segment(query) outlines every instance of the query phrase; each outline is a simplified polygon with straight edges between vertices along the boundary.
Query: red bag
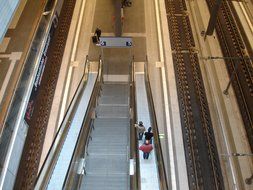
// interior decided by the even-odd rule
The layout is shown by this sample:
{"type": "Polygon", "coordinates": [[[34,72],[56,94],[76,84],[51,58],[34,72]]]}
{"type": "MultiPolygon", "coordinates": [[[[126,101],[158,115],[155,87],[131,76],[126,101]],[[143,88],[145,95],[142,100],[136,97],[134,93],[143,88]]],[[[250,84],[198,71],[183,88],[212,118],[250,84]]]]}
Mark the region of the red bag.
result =
{"type": "Polygon", "coordinates": [[[147,144],[149,145],[144,144],[140,146],[139,149],[140,150],[146,153],[150,153],[151,152],[153,148],[152,144],[147,144]]]}

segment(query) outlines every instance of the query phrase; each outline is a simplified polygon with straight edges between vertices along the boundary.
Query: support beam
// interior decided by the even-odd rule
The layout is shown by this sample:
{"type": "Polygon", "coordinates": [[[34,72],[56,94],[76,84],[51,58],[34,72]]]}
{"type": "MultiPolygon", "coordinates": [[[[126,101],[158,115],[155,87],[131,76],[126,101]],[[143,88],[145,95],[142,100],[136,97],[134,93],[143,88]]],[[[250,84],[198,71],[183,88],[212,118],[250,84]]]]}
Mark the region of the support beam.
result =
{"type": "Polygon", "coordinates": [[[218,15],[218,12],[222,2],[222,0],[216,0],[216,2],[212,10],[210,18],[207,29],[206,34],[207,35],[213,35],[214,30],[218,15]]]}

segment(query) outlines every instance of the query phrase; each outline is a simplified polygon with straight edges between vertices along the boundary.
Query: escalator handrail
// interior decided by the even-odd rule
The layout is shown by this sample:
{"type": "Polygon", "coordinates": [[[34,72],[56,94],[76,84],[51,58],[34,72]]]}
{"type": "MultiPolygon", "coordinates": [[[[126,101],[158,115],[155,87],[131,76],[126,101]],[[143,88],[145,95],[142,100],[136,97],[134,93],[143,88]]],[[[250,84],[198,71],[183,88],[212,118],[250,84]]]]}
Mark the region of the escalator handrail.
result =
{"type": "MultiPolygon", "coordinates": [[[[22,75],[25,69],[26,63],[27,62],[29,61],[29,56],[31,51],[34,51],[32,45],[33,47],[33,42],[37,40],[35,38],[38,32],[42,22],[42,18],[44,17],[43,12],[38,19],[38,23],[36,26],[33,35],[32,33],[32,38],[30,42],[26,52],[25,53],[23,64],[19,75],[16,83],[12,92],[16,92],[18,88],[19,88],[22,77],[22,75]]],[[[50,31],[50,27],[52,26],[53,21],[55,12],[56,12],[57,1],[55,1],[52,7],[52,10],[49,17],[49,21],[46,28],[45,32],[43,33],[42,42],[39,46],[39,51],[37,52],[41,52],[36,56],[41,57],[42,53],[42,49],[43,49],[45,45],[50,31]]],[[[3,118],[3,123],[1,127],[0,125],[0,137],[1,137],[7,121],[8,117],[11,112],[12,105],[16,96],[16,93],[14,93],[12,96],[8,105],[8,108],[3,118]]],[[[47,5],[49,2],[48,0],[44,5],[44,6],[43,10],[46,11],[47,5]]],[[[27,103],[28,102],[23,102],[23,104],[27,103]]]]}
{"type": "MultiPolygon", "coordinates": [[[[65,186],[69,183],[70,172],[73,167],[73,165],[72,165],[76,155],[76,151],[78,147],[80,140],[81,137],[83,137],[81,134],[83,133],[83,130],[85,130],[84,126],[89,118],[88,119],[90,109],[92,108],[92,104],[95,99],[96,101],[97,96],[102,80],[102,64],[101,57],[100,55],[98,67],[98,72],[95,84],[95,88],[93,88],[93,89],[90,100],[89,101],[88,106],[84,119],[83,118],[82,128],[79,133],[78,136],[77,142],[75,146],[73,155],[72,156],[70,164],[68,168],[67,174],[64,181],[63,189],[67,189],[69,188],[65,186]]],[[[91,131],[90,124],[87,130],[87,127],[84,136],[84,139],[81,140],[85,142],[84,154],[84,156],[83,158],[85,159],[88,145],[89,137],[91,131]]]]}
{"type": "Polygon", "coordinates": [[[130,152],[130,157],[135,161],[134,168],[135,173],[134,174],[133,178],[130,178],[130,189],[133,189],[138,190],[142,187],[140,187],[141,182],[140,173],[139,152],[138,142],[137,135],[137,131],[135,126],[134,126],[137,121],[137,114],[135,91],[135,73],[134,60],[134,56],[131,61],[129,71],[129,75],[130,81],[129,79],[130,85],[130,98],[131,112],[131,116],[130,129],[130,137],[131,141],[130,152]]]}
{"type": "Polygon", "coordinates": [[[154,136],[154,141],[155,151],[157,162],[157,166],[159,177],[159,182],[160,190],[166,190],[168,189],[168,185],[167,180],[166,173],[164,165],[164,161],[163,156],[161,145],[159,138],[159,132],[155,110],[150,82],[148,70],[148,61],[146,56],[146,61],[144,65],[144,72],[145,80],[145,84],[148,100],[148,102],[151,124],[154,136]]]}
{"type": "Polygon", "coordinates": [[[88,56],[86,56],[85,64],[84,68],[84,72],[81,78],[77,88],[71,101],[67,109],[62,122],[56,133],[52,143],[45,159],[39,173],[35,183],[35,188],[36,190],[36,186],[39,190],[41,186],[45,186],[45,180],[48,181],[48,177],[51,176],[52,168],[53,168],[52,163],[54,160],[55,162],[54,157],[57,152],[60,152],[60,150],[64,142],[65,141],[61,139],[67,135],[64,136],[64,132],[68,126],[66,120],[71,121],[71,112],[76,109],[76,101],[82,91],[81,89],[85,88],[86,85],[82,85],[85,81],[85,79],[88,83],[88,76],[86,80],[85,77],[89,75],[89,63],[88,56]]]}
{"type": "Polygon", "coordinates": [[[62,126],[63,125],[65,120],[67,116],[69,111],[70,111],[71,105],[72,105],[76,102],[74,102],[75,99],[78,95],[78,90],[83,87],[83,88],[86,86],[81,86],[82,82],[85,80],[85,76],[87,76],[86,82],[87,81],[88,83],[88,77],[90,70],[90,66],[88,56],[87,54],[86,56],[84,68],[84,72],[80,80],[76,90],[73,96],[64,116],[60,126],[62,126]],[[87,69],[87,73],[86,71],[87,69]]]}
{"type": "Polygon", "coordinates": [[[104,83],[103,74],[104,70],[103,72],[104,68],[103,69],[104,66],[102,57],[100,54],[99,59],[99,67],[98,71],[100,71],[98,73],[99,77],[100,85],[104,83]]]}

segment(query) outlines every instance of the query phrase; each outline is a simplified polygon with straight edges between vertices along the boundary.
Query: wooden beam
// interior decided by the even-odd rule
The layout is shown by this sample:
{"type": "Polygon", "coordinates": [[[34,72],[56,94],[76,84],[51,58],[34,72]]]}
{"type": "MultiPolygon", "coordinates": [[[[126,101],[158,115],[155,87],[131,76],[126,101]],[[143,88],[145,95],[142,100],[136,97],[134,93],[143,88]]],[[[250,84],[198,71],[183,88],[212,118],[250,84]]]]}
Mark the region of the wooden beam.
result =
{"type": "Polygon", "coordinates": [[[222,0],[216,0],[216,2],[212,10],[208,25],[207,30],[205,34],[208,35],[213,35],[214,30],[217,19],[220,6],[221,6],[222,0]]]}

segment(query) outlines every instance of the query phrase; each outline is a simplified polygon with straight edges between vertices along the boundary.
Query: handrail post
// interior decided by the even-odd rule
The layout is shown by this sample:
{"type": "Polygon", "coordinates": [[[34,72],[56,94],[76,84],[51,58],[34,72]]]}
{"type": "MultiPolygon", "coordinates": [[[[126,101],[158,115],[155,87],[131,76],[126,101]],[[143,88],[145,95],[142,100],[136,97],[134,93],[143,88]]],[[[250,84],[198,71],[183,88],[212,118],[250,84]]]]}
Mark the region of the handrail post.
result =
{"type": "Polygon", "coordinates": [[[104,83],[103,74],[103,62],[101,54],[99,57],[99,73],[100,87],[102,86],[100,85],[104,83]]]}
{"type": "Polygon", "coordinates": [[[88,60],[88,55],[86,55],[85,63],[84,68],[83,74],[84,72],[85,74],[87,60],[88,60]]]}

